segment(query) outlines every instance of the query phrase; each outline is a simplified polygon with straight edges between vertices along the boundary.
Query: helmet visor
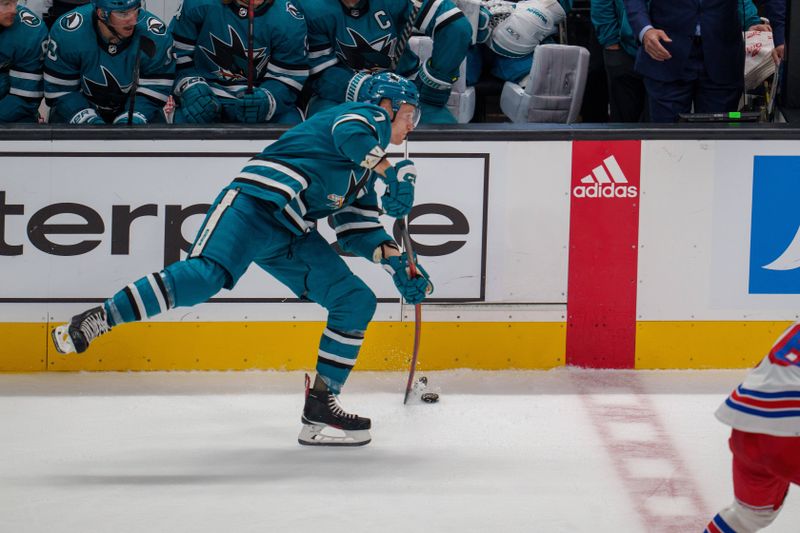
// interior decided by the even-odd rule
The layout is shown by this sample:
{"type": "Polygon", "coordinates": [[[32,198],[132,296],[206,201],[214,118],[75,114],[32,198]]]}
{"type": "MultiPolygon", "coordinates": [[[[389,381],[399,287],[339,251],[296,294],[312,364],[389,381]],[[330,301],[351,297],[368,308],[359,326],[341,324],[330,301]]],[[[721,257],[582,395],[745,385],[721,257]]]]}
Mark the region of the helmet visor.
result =
{"type": "Polygon", "coordinates": [[[394,120],[402,120],[410,122],[415,128],[421,119],[421,111],[419,107],[417,107],[415,103],[406,102],[402,102],[401,106],[395,112],[395,116],[394,120]]]}
{"type": "Polygon", "coordinates": [[[413,112],[412,122],[415,128],[419,123],[421,118],[421,110],[420,108],[415,106],[413,112]]]}

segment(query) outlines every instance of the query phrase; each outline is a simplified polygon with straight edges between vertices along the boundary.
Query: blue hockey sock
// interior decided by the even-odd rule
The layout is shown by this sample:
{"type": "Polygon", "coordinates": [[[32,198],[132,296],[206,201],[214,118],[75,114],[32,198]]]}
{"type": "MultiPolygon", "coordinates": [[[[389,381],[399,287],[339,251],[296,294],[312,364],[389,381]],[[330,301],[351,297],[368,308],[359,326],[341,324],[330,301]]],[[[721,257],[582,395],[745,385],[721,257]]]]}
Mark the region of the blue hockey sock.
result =
{"type": "Polygon", "coordinates": [[[364,331],[358,331],[344,332],[335,330],[328,326],[323,332],[320,342],[316,370],[333,394],[339,394],[354,365],[364,338],[364,331]]]}
{"type": "Polygon", "coordinates": [[[104,305],[109,324],[113,326],[117,324],[141,320],[158,314],[174,307],[186,307],[195,305],[206,301],[220,290],[230,279],[225,269],[212,260],[203,257],[199,257],[173,263],[160,272],[148,275],[130,284],[106,301],[104,305]]]}
{"type": "Polygon", "coordinates": [[[171,281],[168,275],[163,271],[148,275],[128,285],[106,301],[104,305],[109,325],[113,326],[122,323],[137,321],[156,315],[174,306],[173,302],[171,281]]]}

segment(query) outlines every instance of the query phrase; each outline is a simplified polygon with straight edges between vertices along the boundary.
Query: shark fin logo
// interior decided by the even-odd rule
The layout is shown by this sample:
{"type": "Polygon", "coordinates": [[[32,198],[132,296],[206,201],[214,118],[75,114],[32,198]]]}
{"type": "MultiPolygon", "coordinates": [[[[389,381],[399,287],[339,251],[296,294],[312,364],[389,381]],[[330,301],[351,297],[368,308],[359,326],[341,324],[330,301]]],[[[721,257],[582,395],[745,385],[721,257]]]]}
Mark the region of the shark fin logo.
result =
{"type": "Polygon", "coordinates": [[[29,11],[19,11],[19,17],[21,22],[31,27],[36,27],[41,24],[41,20],[35,15],[29,11]]]}
{"type": "MultiPolygon", "coordinates": [[[[236,32],[234,28],[228,25],[228,41],[212,33],[210,34],[211,44],[210,48],[199,46],[208,59],[219,68],[213,74],[218,78],[229,81],[247,81],[248,50],[242,37],[236,32]]],[[[270,57],[266,53],[266,47],[254,48],[253,53],[255,65],[255,79],[260,80],[270,57]]]]}
{"type": "Polygon", "coordinates": [[[166,27],[164,23],[160,20],[154,17],[150,17],[147,21],[147,27],[150,32],[156,35],[162,35],[166,34],[166,27]]]}
{"type": "Polygon", "coordinates": [[[396,37],[387,34],[374,40],[370,41],[352,28],[347,28],[347,32],[350,38],[350,43],[337,40],[339,59],[346,65],[355,70],[360,70],[376,68],[389,68],[391,64],[391,59],[396,43],[396,37]]]}
{"type": "Polygon", "coordinates": [[[800,193],[800,156],[756,156],[754,160],[750,238],[749,281],[749,294],[800,294],[800,212],[796,208],[796,199],[800,193]]]}
{"type": "Polygon", "coordinates": [[[782,253],[773,261],[763,266],[764,269],[779,271],[788,271],[800,268],[800,229],[799,227],[792,240],[782,253]]]}
{"type": "Polygon", "coordinates": [[[286,5],[286,11],[293,17],[299,20],[303,20],[304,18],[303,14],[298,10],[296,6],[294,6],[291,2],[287,2],[286,5]]]}
{"type": "Polygon", "coordinates": [[[67,31],[74,31],[78,29],[82,24],[83,20],[83,16],[79,13],[75,12],[71,12],[63,16],[60,20],[60,24],[63,29],[67,31]]]}

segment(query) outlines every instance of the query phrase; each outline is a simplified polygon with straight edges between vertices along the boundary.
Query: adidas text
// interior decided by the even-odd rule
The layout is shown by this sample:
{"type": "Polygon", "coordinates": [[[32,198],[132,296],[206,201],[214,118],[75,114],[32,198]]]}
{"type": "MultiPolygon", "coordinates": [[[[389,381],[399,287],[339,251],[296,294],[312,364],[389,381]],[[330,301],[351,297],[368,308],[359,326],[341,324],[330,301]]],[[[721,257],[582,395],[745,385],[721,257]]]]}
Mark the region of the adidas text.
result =
{"type": "Polygon", "coordinates": [[[578,185],[573,188],[573,195],[577,198],[633,198],[638,196],[638,190],[636,186],[629,186],[611,183],[602,185],[596,183],[588,185],[578,185]]]}

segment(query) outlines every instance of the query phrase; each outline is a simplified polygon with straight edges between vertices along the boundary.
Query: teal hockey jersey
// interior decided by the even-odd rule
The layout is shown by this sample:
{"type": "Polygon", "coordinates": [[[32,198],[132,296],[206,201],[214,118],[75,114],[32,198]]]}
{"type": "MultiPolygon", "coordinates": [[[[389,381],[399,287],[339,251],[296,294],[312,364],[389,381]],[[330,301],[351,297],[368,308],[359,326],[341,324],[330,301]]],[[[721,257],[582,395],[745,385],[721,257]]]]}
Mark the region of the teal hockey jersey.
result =
{"type": "Polygon", "coordinates": [[[274,214],[289,230],[298,235],[313,230],[317,220],[331,216],[339,244],[343,250],[371,260],[373,252],[382,242],[392,241],[379,220],[380,210],[378,197],[374,187],[379,175],[369,168],[368,157],[383,153],[390,143],[391,121],[388,113],[382,107],[365,103],[345,103],[316,114],[308,120],[292,128],[248,163],[228,187],[262,199],[274,205],[274,214]]]}
{"type": "Polygon", "coordinates": [[[0,122],[34,122],[39,104],[43,96],[42,58],[43,50],[47,40],[47,29],[41,18],[25,7],[18,4],[16,18],[10,28],[0,27],[0,122]]]}
{"type": "MultiPolygon", "coordinates": [[[[234,98],[235,93],[246,89],[248,76],[248,9],[234,2],[225,4],[219,0],[186,0],[171,24],[171,29],[175,43],[178,86],[183,78],[200,76],[206,80],[217,98],[234,98]]],[[[275,117],[293,109],[308,75],[306,48],[306,24],[302,13],[288,0],[269,0],[255,10],[253,43],[254,73],[254,85],[270,91],[277,103],[275,117]]]]}
{"type": "MultiPolygon", "coordinates": [[[[338,0],[297,0],[307,19],[309,39],[309,59],[313,92],[323,98],[339,102],[345,101],[347,83],[357,71],[384,71],[391,67],[391,58],[395,56],[398,41],[411,14],[412,5],[410,0],[363,0],[357,8],[347,8],[338,0]]],[[[472,32],[469,22],[451,0],[424,0],[414,23],[415,31],[433,38],[433,51],[429,63],[429,69],[448,83],[457,78],[459,68],[466,55],[472,32]]],[[[395,72],[408,78],[414,78],[419,67],[419,58],[407,47],[397,65],[395,72]]]]}
{"type": "Polygon", "coordinates": [[[140,11],[140,18],[132,37],[116,44],[107,43],[101,37],[97,28],[98,23],[92,4],[87,4],[63,15],[52,26],[44,65],[45,97],[51,108],[51,122],[84,123],[96,114],[109,124],[126,112],[133,80],[134,68],[141,37],[149,40],[150,44],[143,44],[140,56],[139,82],[135,102],[135,112],[149,122],[164,122],[162,110],[171,92],[175,67],[171,52],[172,40],[164,23],[154,15],[144,10],[140,11]]]}

